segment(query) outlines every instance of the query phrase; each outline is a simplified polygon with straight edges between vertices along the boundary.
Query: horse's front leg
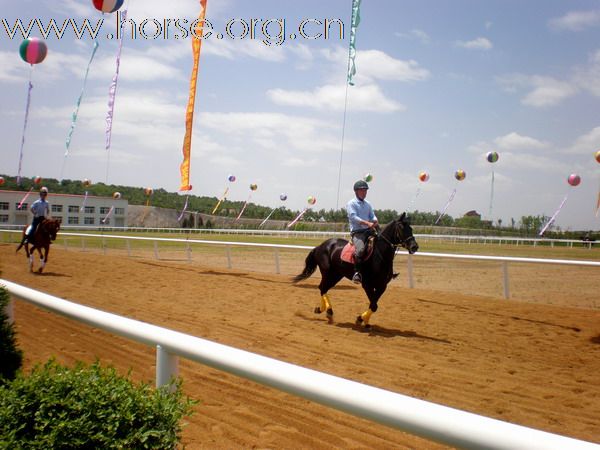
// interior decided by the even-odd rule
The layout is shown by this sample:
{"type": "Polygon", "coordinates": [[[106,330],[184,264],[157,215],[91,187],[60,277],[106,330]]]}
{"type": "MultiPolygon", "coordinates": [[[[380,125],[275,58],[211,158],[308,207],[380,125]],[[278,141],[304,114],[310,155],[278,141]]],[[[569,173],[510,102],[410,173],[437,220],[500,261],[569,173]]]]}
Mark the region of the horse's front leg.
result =
{"type": "Polygon", "coordinates": [[[38,248],[38,250],[40,258],[40,266],[38,270],[38,273],[42,273],[45,267],[47,260],[48,255],[49,247],[45,247],[41,248],[38,248]]]}
{"type": "Polygon", "coordinates": [[[333,311],[329,295],[326,293],[321,295],[321,299],[320,306],[315,307],[314,313],[319,314],[326,311],[327,318],[329,323],[333,323],[333,311]]]}
{"type": "Polygon", "coordinates": [[[366,329],[369,329],[371,326],[369,322],[372,314],[376,312],[378,308],[378,301],[385,291],[387,286],[380,288],[370,287],[364,286],[364,289],[369,299],[369,308],[357,317],[356,324],[362,326],[366,329]]]}
{"type": "Polygon", "coordinates": [[[26,255],[28,260],[28,264],[30,272],[34,272],[33,271],[34,249],[32,248],[30,252],[29,245],[30,244],[25,244],[26,255]]]}

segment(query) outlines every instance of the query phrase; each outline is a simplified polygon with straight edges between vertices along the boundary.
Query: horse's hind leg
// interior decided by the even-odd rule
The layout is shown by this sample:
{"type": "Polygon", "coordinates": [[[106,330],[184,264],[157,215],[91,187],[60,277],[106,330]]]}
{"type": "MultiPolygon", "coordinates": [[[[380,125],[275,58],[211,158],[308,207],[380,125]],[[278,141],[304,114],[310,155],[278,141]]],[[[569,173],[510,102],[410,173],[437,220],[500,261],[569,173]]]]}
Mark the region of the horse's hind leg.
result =
{"type": "Polygon", "coordinates": [[[40,266],[38,270],[38,273],[42,273],[45,267],[47,260],[48,250],[44,248],[38,249],[38,250],[40,258],[40,266]]]}
{"type": "Polygon", "coordinates": [[[314,312],[319,314],[326,311],[327,318],[329,323],[333,323],[333,311],[330,298],[327,292],[340,281],[343,276],[338,274],[334,275],[328,274],[328,276],[323,276],[319,287],[321,295],[321,301],[320,305],[315,308],[314,312]]]}

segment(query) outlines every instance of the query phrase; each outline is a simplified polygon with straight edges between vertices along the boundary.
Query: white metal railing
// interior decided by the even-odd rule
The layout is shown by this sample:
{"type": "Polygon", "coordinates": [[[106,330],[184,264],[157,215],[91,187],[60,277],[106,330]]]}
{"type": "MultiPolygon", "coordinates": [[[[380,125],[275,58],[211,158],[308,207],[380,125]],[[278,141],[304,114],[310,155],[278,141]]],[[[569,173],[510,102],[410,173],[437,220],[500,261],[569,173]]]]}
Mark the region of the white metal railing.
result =
{"type": "MultiPolygon", "coordinates": [[[[268,230],[264,229],[232,229],[186,228],[172,228],[124,227],[106,227],[67,225],[62,225],[60,229],[75,231],[94,231],[111,233],[118,232],[131,232],[187,234],[225,234],[234,235],[239,234],[263,236],[308,237],[341,237],[348,236],[349,232],[325,231],[268,230]]],[[[533,237],[498,236],[468,235],[429,234],[414,233],[417,239],[429,239],[442,241],[491,244],[499,244],[506,243],[517,245],[549,245],[553,247],[557,245],[566,246],[572,248],[575,244],[583,247],[592,248],[594,244],[600,245],[600,242],[586,241],[579,239],[556,239],[533,237]]],[[[15,225],[1,224],[0,230],[22,230],[23,225],[15,225]]]]}
{"type": "MultiPolygon", "coordinates": [[[[160,259],[158,246],[158,242],[172,242],[185,244],[187,258],[191,263],[191,253],[190,244],[226,246],[227,268],[234,268],[230,248],[233,246],[244,247],[273,248],[274,252],[275,269],[276,273],[280,273],[279,255],[278,249],[286,249],[309,250],[315,247],[313,246],[243,242],[229,241],[222,241],[153,237],[131,236],[85,233],[75,233],[61,232],[61,236],[68,236],[72,237],[102,239],[102,248],[105,255],[107,247],[105,241],[107,239],[125,240],[127,244],[127,253],[131,255],[130,241],[152,241],[155,259],[160,259]]],[[[600,267],[600,261],[555,259],[474,255],[422,252],[410,255],[405,251],[397,251],[397,255],[407,256],[407,268],[408,284],[410,288],[415,288],[413,269],[413,258],[437,258],[471,260],[497,261],[502,263],[502,275],[503,297],[507,299],[510,298],[510,289],[509,262],[518,263],[568,265],[586,267],[600,267]]],[[[11,233],[18,233],[17,231],[7,230],[0,230],[0,232],[11,233]]]]}
{"type": "Polygon", "coordinates": [[[381,389],[270,358],[164,328],[98,310],[71,302],[1,279],[0,285],[4,285],[12,296],[72,319],[150,346],[157,347],[156,376],[157,387],[166,383],[177,373],[178,356],[218,369],[339,410],[431,440],[462,448],[497,449],[600,450],[600,445],[508,423],[381,389]]]}

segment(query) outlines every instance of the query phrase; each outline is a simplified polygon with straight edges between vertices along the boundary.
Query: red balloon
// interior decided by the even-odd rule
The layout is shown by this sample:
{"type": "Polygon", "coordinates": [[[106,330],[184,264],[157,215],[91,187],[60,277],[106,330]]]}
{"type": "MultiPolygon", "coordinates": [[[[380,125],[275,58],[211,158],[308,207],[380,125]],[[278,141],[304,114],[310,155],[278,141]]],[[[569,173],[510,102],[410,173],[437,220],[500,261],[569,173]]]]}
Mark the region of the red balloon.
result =
{"type": "Polygon", "coordinates": [[[576,174],[571,174],[568,178],[568,183],[572,186],[577,186],[580,184],[581,180],[580,176],[576,174]]]}
{"type": "Polygon", "coordinates": [[[26,62],[30,64],[37,64],[42,62],[45,58],[47,54],[47,48],[46,43],[42,40],[35,37],[31,37],[26,39],[21,43],[19,51],[22,59],[26,62]]]}
{"type": "Polygon", "coordinates": [[[112,13],[120,9],[124,2],[124,0],[93,0],[93,4],[96,9],[104,13],[112,13]]]}

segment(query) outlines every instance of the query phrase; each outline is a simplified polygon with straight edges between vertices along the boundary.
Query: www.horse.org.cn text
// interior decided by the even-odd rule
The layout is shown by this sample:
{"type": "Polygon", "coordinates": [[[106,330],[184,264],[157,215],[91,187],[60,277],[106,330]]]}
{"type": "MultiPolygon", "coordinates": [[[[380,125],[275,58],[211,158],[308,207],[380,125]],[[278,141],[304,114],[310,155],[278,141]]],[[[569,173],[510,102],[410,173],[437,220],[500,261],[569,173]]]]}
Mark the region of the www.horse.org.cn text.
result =
{"type": "Polygon", "coordinates": [[[118,10],[115,14],[115,22],[111,28],[116,30],[103,34],[102,29],[105,24],[104,18],[100,18],[94,23],[87,18],[80,21],[72,18],[65,19],[61,22],[52,18],[45,21],[38,18],[27,20],[17,19],[11,24],[5,17],[1,21],[4,33],[10,39],[27,39],[35,30],[45,39],[53,38],[62,39],[72,32],[77,39],[84,39],[88,37],[95,39],[105,38],[109,40],[118,39],[131,39],[158,40],[198,38],[204,40],[212,39],[223,40],[258,40],[269,46],[282,46],[286,41],[301,40],[327,40],[331,39],[344,40],[344,22],[340,19],[325,19],[305,18],[290,25],[286,18],[270,19],[255,18],[247,19],[237,18],[228,20],[222,27],[215,26],[209,19],[200,20],[176,19],[169,18],[136,20],[129,18],[125,19],[122,12],[118,10]]]}

